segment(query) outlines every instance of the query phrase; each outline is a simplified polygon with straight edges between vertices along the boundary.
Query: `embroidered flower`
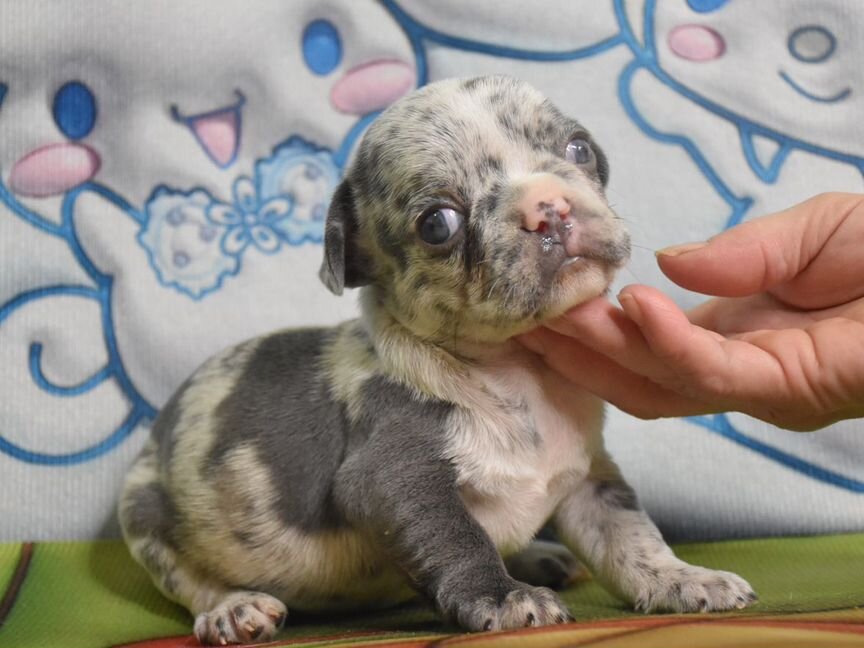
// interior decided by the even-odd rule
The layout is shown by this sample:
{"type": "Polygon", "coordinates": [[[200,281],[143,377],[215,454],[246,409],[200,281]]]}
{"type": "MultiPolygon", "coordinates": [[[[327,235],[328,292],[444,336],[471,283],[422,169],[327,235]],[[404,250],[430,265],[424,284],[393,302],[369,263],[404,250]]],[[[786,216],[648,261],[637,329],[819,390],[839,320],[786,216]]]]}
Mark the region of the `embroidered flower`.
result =
{"type": "Polygon", "coordinates": [[[196,299],[220,286],[224,276],[237,272],[238,259],[224,255],[219,242],[225,234],[225,228],[208,220],[206,213],[213,200],[207,192],[200,190],[184,193],[161,187],[155,191],[146,204],[147,220],[137,238],[147,252],[151,265],[162,283],[174,287],[196,299]]]}
{"type": "Polygon", "coordinates": [[[293,207],[290,217],[275,225],[289,244],[298,245],[307,240],[318,243],[322,241],[328,204],[341,176],[341,172],[330,151],[317,148],[296,135],[277,147],[270,158],[257,162],[256,171],[261,198],[266,200],[279,196],[290,198],[293,207]]]}
{"type": "Polygon", "coordinates": [[[203,188],[187,192],[161,187],[155,191],[146,204],[147,221],[138,236],[139,243],[146,249],[152,265],[161,282],[197,299],[220,287],[225,276],[240,273],[243,258],[250,246],[266,254],[275,254],[284,243],[299,245],[307,241],[321,243],[328,203],[341,174],[331,152],[318,148],[298,137],[293,137],[274,149],[273,155],[256,163],[254,180],[242,175],[234,181],[231,204],[216,199],[203,188]]]}
{"type": "Polygon", "coordinates": [[[277,251],[281,244],[279,233],[276,228],[279,222],[287,217],[291,210],[291,200],[283,196],[261,199],[258,191],[250,178],[240,177],[234,182],[234,205],[215,203],[208,208],[207,215],[211,222],[227,229],[222,241],[222,250],[229,255],[240,255],[250,243],[264,253],[271,254],[277,251]]]}

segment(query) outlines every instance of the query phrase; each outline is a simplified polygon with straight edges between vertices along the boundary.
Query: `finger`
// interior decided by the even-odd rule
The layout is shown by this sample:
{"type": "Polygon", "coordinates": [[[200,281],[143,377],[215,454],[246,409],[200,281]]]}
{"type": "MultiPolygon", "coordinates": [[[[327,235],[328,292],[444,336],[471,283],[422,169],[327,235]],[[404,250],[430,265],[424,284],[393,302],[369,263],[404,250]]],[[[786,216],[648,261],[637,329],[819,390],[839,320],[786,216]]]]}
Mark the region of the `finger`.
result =
{"type": "Polygon", "coordinates": [[[864,401],[864,371],[857,362],[848,363],[849,353],[864,354],[864,323],[840,318],[818,322],[805,329],[789,329],[744,333],[736,339],[727,339],[690,323],[682,312],[662,293],[644,286],[633,286],[625,289],[619,297],[625,312],[638,324],[649,348],[666,367],[667,376],[657,375],[653,380],[667,387],[672,379],[675,390],[693,398],[710,402],[727,409],[753,413],[764,420],[783,419],[787,411],[790,416],[813,413],[821,414],[864,401]]]}
{"type": "Polygon", "coordinates": [[[605,356],[628,369],[643,375],[654,375],[660,367],[657,359],[647,344],[638,326],[620,309],[604,298],[597,298],[569,311],[563,316],[547,324],[548,328],[566,336],[577,339],[585,346],[605,356]]]}
{"type": "Polygon", "coordinates": [[[631,415],[645,419],[715,413],[719,410],[661,387],[643,376],[633,373],[603,355],[588,348],[571,338],[547,329],[537,329],[516,339],[542,357],[546,364],[558,374],[631,415]]]}
{"type": "MultiPolygon", "coordinates": [[[[805,269],[848,216],[860,208],[862,197],[852,194],[824,194],[779,213],[755,219],[717,235],[704,244],[671,248],[658,252],[658,262],[662,271],[674,282],[688,289],[706,294],[731,297],[752,295],[789,282],[805,269]]],[[[794,295],[796,286],[791,284],[784,292],[794,295]]],[[[792,300],[793,304],[801,306],[813,304],[792,300]]],[[[815,272],[813,281],[823,276],[815,272]]]]}
{"type": "Polygon", "coordinates": [[[757,330],[774,330],[788,328],[803,328],[824,317],[828,317],[830,311],[807,311],[790,307],[772,295],[765,293],[749,297],[733,298],[713,298],[686,312],[688,318],[692,324],[727,336],[731,336],[757,330]]]}
{"type": "MultiPolygon", "coordinates": [[[[574,309],[547,325],[551,328],[560,333],[577,339],[589,348],[606,356],[626,368],[638,374],[656,379],[666,377],[670,372],[665,363],[652,349],[646,340],[638,323],[621,310],[603,298],[598,298],[574,309]]],[[[677,320],[682,323],[679,328],[686,326],[685,333],[691,328],[685,314],[669,300],[664,298],[663,307],[677,311],[677,320]]],[[[719,339],[723,339],[719,334],[709,333],[719,339]]]]}

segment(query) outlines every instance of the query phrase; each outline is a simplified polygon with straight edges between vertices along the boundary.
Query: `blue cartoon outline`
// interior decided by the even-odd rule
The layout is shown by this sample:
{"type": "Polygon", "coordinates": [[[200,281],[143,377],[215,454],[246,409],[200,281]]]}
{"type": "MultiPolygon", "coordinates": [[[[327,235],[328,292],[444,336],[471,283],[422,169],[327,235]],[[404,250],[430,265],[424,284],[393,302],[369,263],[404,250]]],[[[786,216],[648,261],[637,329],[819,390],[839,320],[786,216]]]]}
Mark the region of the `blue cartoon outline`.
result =
{"type": "MultiPolygon", "coordinates": [[[[657,59],[654,37],[654,12],[657,0],[645,0],[643,46],[636,36],[628,20],[623,0],[610,0],[620,32],[592,45],[571,50],[553,51],[519,49],[450,35],[422,24],[402,8],[396,0],[381,0],[382,4],[406,36],[414,55],[418,87],[429,82],[427,45],[431,44],[502,58],[540,62],[569,61],[598,55],[624,45],[634,57],[618,77],[618,96],[628,116],[647,137],[662,143],[680,146],[730,209],[725,229],[743,221],[753,202],[752,196],[737,196],[722,179],[694,142],[685,136],[658,131],[638,111],[630,93],[632,77],[640,70],[647,70],[662,83],[685,98],[735,125],[738,130],[745,159],[758,178],[766,183],[775,182],[790,152],[800,150],[852,165],[864,172],[864,160],[797,139],[739,115],[689,89],[664,72],[657,59]],[[756,135],[777,142],[778,148],[766,166],[756,153],[753,140],[756,135]]],[[[97,193],[116,205],[143,227],[147,218],[109,189],[91,182],[71,190],[64,199],[61,224],[57,224],[27,209],[0,182],[0,199],[16,216],[49,234],[64,240],[96,286],[56,285],[21,293],[0,307],[0,324],[13,312],[30,301],[58,295],[71,295],[94,300],[101,305],[104,336],[109,359],[105,367],[77,385],[63,387],[51,383],[41,371],[41,343],[31,343],[29,355],[31,377],[43,390],[61,396],[74,396],[91,390],[111,378],[116,381],[131,404],[129,413],[121,425],[104,440],[84,450],[64,455],[53,455],[31,452],[12,444],[0,434],[0,451],[24,461],[41,464],[75,464],[100,456],[121,442],[140,422],[155,417],[155,409],[138,393],[125,371],[117,347],[111,317],[111,277],[100,273],[85,255],[74,231],[72,209],[78,197],[88,191],[97,193]]],[[[743,434],[734,427],[725,414],[685,419],[693,424],[818,481],[857,493],[864,493],[864,482],[836,473],[743,434]]],[[[343,170],[358,139],[381,110],[359,117],[332,155],[336,167],[343,170]]],[[[8,88],[0,83],[0,103],[8,88]]]]}
{"type": "Polygon", "coordinates": [[[782,70],[777,73],[794,91],[808,99],[817,102],[830,104],[837,103],[844,100],[850,96],[852,91],[848,86],[834,95],[828,96],[819,96],[805,89],[793,79],[789,74],[782,70]]]}
{"type": "Polygon", "coordinates": [[[99,271],[85,253],[74,227],[74,208],[79,197],[89,191],[105,197],[140,223],[140,217],[127,202],[103,186],[89,182],[70,190],[62,199],[60,224],[54,223],[33,212],[14,198],[5,186],[0,182],[0,201],[25,221],[50,235],[65,241],[79,265],[87,274],[93,285],[58,284],[29,290],[15,296],[0,306],[0,324],[21,307],[31,302],[56,296],[73,296],[92,300],[99,304],[104,341],[108,357],[107,364],[93,376],[77,385],[65,387],[50,382],[41,371],[42,343],[32,341],[28,355],[30,372],[35,384],[47,392],[62,397],[80,395],[88,392],[110,379],[114,381],[130,403],[130,410],[120,425],[103,440],[86,448],[73,452],[55,454],[32,451],[10,441],[0,433],[0,452],[25,462],[42,465],[73,465],[97,458],[114,448],[130,435],[141,422],[155,418],[156,409],[138,393],[123,366],[116,340],[111,312],[113,278],[99,271]]]}

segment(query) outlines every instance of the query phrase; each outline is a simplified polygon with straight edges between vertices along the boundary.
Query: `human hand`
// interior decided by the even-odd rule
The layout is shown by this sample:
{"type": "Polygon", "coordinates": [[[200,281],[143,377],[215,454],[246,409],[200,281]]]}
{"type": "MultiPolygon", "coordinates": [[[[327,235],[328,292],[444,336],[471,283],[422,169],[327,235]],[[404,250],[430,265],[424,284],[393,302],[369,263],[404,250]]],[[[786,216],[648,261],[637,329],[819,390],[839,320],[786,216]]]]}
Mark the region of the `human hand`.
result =
{"type": "Polygon", "coordinates": [[[738,411],[791,430],[812,430],[842,419],[864,416],[864,195],[831,193],[820,195],[783,212],[753,220],[722,233],[703,244],[690,244],[660,251],[657,256],[661,270],[674,282],[693,291],[718,296],[686,313],[658,290],[642,285],[628,286],[619,293],[620,310],[602,297],[577,307],[548,326],[519,337],[521,342],[541,356],[552,369],[623,410],[643,419],[738,411]]]}

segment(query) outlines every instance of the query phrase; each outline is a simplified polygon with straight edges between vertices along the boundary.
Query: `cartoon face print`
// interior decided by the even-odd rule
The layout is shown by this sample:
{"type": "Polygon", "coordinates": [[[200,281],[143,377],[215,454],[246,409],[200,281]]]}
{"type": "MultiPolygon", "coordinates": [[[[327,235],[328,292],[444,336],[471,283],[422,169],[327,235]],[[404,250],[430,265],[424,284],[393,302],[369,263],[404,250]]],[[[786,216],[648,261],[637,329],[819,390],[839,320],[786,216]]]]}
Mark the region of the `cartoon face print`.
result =
{"type": "Polygon", "coordinates": [[[161,0],[133,10],[118,4],[57,7],[51,2],[9,6],[3,21],[38,26],[13,32],[0,43],[0,80],[6,88],[0,120],[0,179],[20,198],[55,196],[92,179],[110,187],[136,205],[142,204],[157,185],[205,179],[227,197],[244,162],[266,157],[281,140],[317,127],[317,144],[335,148],[361,117],[380,110],[414,87],[416,77],[411,51],[398,27],[382,31],[380,24],[393,23],[384,9],[372,2],[344,3],[340,6],[260,0],[252,4],[223,2],[205,17],[192,5],[161,0]],[[62,53],[44,45],[62,40],[62,53]]]}
{"type": "MultiPolygon", "coordinates": [[[[34,303],[58,309],[50,321],[34,323],[32,339],[14,348],[27,360],[27,344],[44,342],[44,376],[63,376],[62,383],[90,385],[92,374],[104,378],[103,385],[119,386],[135,421],[163,404],[172,390],[207,356],[242,339],[284,326],[330,323],[357,313],[353,300],[330,297],[317,278],[326,204],[358,137],[376,113],[416,85],[413,53],[404,33],[378,2],[322,3],[315,1],[258,0],[249,3],[219,2],[204,14],[200,4],[156,0],[135,7],[121,3],[9,3],[3,23],[24,26],[0,40],[0,237],[14,225],[27,236],[29,276],[42,276],[33,270],[65,245],[62,257],[68,268],[49,277],[50,285],[6,286],[0,272],[0,305],[13,304],[0,314],[0,345],[11,346],[3,316],[32,311],[34,303]],[[71,345],[69,371],[57,372],[54,346],[43,332],[54,327],[74,328],[77,319],[62,316],[65,305],[51,295],[68,293],[65,284],[80,284],[82,299],[95,311],[106,349],[100,359],[90,362],[90,349],[71,345]],[[40,291],[32,301],[14,300],[23,290],[40,291]]],[[[33,382],[23,366],[9,364],[12,378],[33,382]]],[[[74,411],[83,393],[62,401],[74,411]]],[[[129,414],[104,405],[116,421],[129,414]]]]}
{"type": "Polygon", "coordinates": [[[864,155],[864,138],[849,138],[850,126],[864,110],[864,86],[860,72],[860,62],[864,56],[864,42],[860,37],[860,26],[849,16],[848,3],[838,0],[790,3],[783,0],[767,0],[757,3],[744,0],[666,0],[655,3],[654,38],[660,67],[675,81],[705,100],[742,118],[804,142],[857,157],[864,155]]]}

